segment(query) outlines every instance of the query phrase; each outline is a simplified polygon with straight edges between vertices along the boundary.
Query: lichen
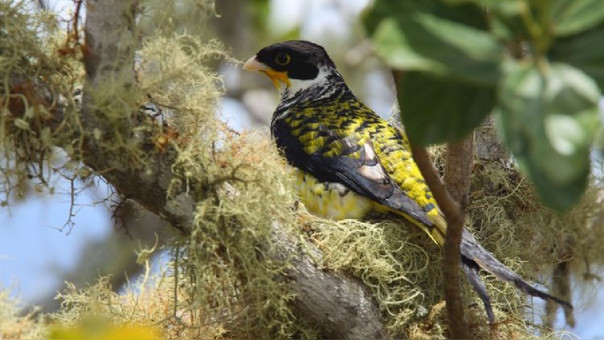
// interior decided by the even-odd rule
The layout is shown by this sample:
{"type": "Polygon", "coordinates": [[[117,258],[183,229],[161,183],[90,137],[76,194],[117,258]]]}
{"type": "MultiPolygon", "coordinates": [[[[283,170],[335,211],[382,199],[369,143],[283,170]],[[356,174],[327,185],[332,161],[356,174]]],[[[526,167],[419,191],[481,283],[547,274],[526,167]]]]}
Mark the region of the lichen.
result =
{"type": "Polygon", "coordinates": [[[10,290],[0,286],[0,337],[4,339],[23,339],[43,338],[46,334],[46,329],[40,317],[36,317],[36,308],[32,309],[28,312],[24,313],[23,308],[23,304],[18,299],[11,297],[10,290]]]}
{"type": "Polygon", "coordinates": [[[173,166],[174,178],[168,197],[184,186],[185,192],[196,193],[197,204],[194,215],[194,223],[190,236],[179,240],[175,247],[183,251],[179,263],[184,276],[181,280],[189,302],[203,317],[204,322],[213,322],[227,325],[234,336],[284,338],[299,334],[316,334],[303,321],[297,320],[291,309],[294,296],[281,276],[288,263],[274,259],[272,224],[279,223],[285,228],[294,228],[295,213],[291,208],[294,202],[288,170],[265,133],[236,133],[218,119],[218,101],[222,93],[221,80],[206,65],[213,58],[226,56],[216,41],[204,44],[188,35],[178,35],[169,39],[161,37],[146,42],[140,54],[139,79],[142,88],[157,106],[170,108],[169,124],[177,133],[171,144],[178,152],[173,166]]]}
{"type": "Polygon", "coordinates": [[[28,193],[29,183],[34,182],[36,191],[51,192],[53,188],[51,177],[65,167],[59,166],[60,158],[54,151],[55,145],[65,145],[68,152],[74,148],[67,147],[78,128],[75,112],[75,94],[76,80],[82,77],[83,69],[73,57],[68,57],[60,53],[67,39],[60,31],[55,17],[47,12],[29,10],[26,1],[0,2],[0,190],[2,206],[7,205],[11,198],[21,199],[28,193]],[[50,129],[50,124],[56,124],[58,128],[50,129]],[[39,96],[45,92],[48,96],[39,96]]]}

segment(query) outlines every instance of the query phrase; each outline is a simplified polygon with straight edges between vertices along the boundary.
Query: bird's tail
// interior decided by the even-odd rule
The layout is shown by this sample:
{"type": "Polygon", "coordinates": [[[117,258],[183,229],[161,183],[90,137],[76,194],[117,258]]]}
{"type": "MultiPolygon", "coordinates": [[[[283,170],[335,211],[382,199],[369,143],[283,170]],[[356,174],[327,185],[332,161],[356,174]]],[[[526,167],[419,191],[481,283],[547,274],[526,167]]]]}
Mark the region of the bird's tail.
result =
{"type": "Polygon", "coordinates": [[[494,315],[490,303],[490,299],[485,286],[478,273],[480,268],[494,275],[499,279],[513,284],[520,290],[529,295],[556,302],[566,308],[572,309],[574,307],[568,302],[560,299],[534,287],[525,281],[516,273],[496,259],[493,255],[481,246],[471,233],[464,229],[462,235],[462,240],[460,246],[460,250],[462,258],[462,267],[468,279],[483,302],[490,322],[494,322],[494,315]]]}

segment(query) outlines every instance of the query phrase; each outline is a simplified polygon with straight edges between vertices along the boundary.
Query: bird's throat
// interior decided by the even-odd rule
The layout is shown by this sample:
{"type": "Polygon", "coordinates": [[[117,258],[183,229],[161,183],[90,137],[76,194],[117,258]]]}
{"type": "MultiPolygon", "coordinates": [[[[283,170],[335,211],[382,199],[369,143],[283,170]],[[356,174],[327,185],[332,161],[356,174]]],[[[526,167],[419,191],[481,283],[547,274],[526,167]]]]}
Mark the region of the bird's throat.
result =
{"type": "Polygon", "coordinates": [[[286,87],[290,87],[291,83],[287,74],[287,72],[281,71],[276,71],[271,69],[268,69],[260,71],[266,73],[273,83],[273,84],[277,90],[282,91],[282,86],[286,87]]]}

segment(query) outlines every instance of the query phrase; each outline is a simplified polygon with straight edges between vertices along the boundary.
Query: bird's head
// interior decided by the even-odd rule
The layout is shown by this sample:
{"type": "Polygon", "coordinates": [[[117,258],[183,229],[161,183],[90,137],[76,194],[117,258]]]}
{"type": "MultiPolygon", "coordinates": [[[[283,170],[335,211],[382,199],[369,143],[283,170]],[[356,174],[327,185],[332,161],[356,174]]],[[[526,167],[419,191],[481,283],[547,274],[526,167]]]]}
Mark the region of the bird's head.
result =
{"type": "Polygon", "coordinates": [[[252,57],[244,64],[243,69],[249,71],[256,71],[264,73],[271,79],[276,88],[280,90],[282,94],[287,93],[292,94],[329,80],[330,76],[340,77],[336,70],[335,65],[328,55],[324,48],[319,45],[307,41],[299,40],[293,40],[274,44],[263,48],[254,56],[252,57]]]}

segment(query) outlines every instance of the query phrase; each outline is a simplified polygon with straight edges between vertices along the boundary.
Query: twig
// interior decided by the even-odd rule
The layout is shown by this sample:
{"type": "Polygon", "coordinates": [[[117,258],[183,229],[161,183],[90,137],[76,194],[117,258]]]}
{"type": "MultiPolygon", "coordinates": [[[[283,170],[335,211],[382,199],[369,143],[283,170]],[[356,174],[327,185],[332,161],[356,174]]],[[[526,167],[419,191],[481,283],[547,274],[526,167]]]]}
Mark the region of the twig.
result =
{"type": "MultiPolygon", "coordinates": [[[[441,210],[447,223],[447,231],[443,248],[443,260],[442,267],[446,305],[450,332],[450,337],[458,339],[465,339],[470,338],[468,324],[465,317],[461,292],[459,267],[461,263],[460,246],[465,217],[463,207],[467,202],[469,187],[469,179],[473,156],[473,133],[472,136],[461,142],[449,144],[447,148],[447,156],[445,168],[445,177],[447,181],[447,187],[441,179],[429,156],[425,147],[416,145],[410,140],[413,157],[441,210]]],[[[403,73],[399,71],[393,72],[397,88],[402,86],[403,73]]]]}
{"type": "Polygon", "coordinates": [[[70,184],[70,192],[69,190],[70,197],[70,201],[69,214],[67,219],[63,226],[57,230],[63,232],[67,227],[68,231],[67,230],[66,235],[69,235],[73,229],[74,225],[75,227],[75,223],[73,220],[74,216],[75,218],[75,213],[74,209],[76,204],[75,202],[76,198],[75,187],[75,183],[74,183],[76,179],[75,176],[71,178],[69,178],[70,184]]]}
{"type": "Polygon", "coordinates": [[[449,315],[449,323],[454,322],[459,322],[459,326],[463,328],[464,333],[453,337],[460,338],[466,336],[468,330],[466,321],[463,317],[463,302],[460,285],[461,280],[459,268],[461,263],[460,248],[465,217],[465,209],[468,204],[470,177],[473,166],[474,145],[473,140],[474,134],[472,133],[462,141],[448,144],[445,168],[445,180],[450,196],[446,197],[449,201],[442,202],[435,196],[440,206],[455,204],[456,210],[444,214],[448,225],[443,250],[443,278],[449,284],[445,286],[445,296],[447,300],[447,308],[449,315]],[[449,308],[449,301],[454,301],[457,305],[449,308]],[[455,315],[459,309],[461,313],[457,319],[455,315]]]}
{"type": "MultiPolygon", "coordinates": [[[[461,339],[465,339],[470,338],[464,312],[461,293],[459,267],[460,269],[460,251],[461,233],[464,221],[464,215],[460,206],[453,198],[444,183],[440,178],[436,169],[432,163],[425,148],[416,146],[412,144],[412,151],[414,159],[423,175],[445,217],[447,224],[447,231],[443,248],[443,258],[442,269],[443,273],[444,287],[448,320],[452,338],[461,339]]],[[[448,154],[447,159],[447,164],[450,156],[448,154]]]]}

